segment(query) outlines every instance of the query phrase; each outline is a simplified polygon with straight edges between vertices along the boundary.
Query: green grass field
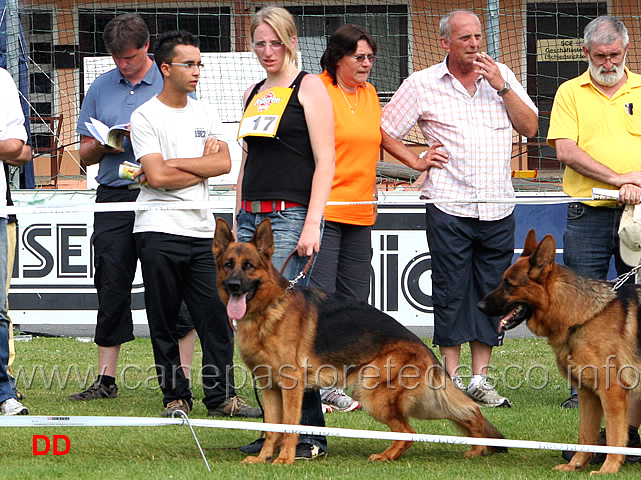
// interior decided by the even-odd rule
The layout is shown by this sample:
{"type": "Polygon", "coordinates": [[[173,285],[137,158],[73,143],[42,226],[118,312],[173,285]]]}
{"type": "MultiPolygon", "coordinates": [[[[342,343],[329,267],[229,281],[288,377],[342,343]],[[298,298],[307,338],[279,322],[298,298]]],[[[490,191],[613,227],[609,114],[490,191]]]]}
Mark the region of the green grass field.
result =
{"type": "MultiPolygon", "coordinates": [[[[182,479],[187,478],[241,478],[404,479],[424,478],[437,479],[502,479],[585,478],[594,467],[572,474],[552,472],[552,466],[562,462],[560,452],[511,448],[509,454],[466,460],[462,456],[467,447],[458,445],[417,443],[397,461],[385,464],[371,464],[366,461],[371,453],[384,450],[389,442],[376,440],[329,438],[329,457],[313,462],[297,462],[294,466],[240,465],[244,456],[236,448],[255,440],[256,432],[197,427],[196,431],[213,472],[208,473],[189,429],[184,426],[130,427],[0,428],[1,478],[39,479],[64,478],[182,479]],[[32,439],[35,434],[51,436],[55,434],[69,436],[71,451],[66,456],[32,456],[32,439]]],[[[149,339],[139,339],[123,346],[120,359],[118,383],[120,387],[119,399],[87,402],[71,402],[68,396],[84,389],[93,379],[97,353],[95,345],[62,338],[36,338],[29,342],[17,343],[18,356],[14,369],[32,415],[159,416],[162,411],[162,399],[151,367],[153,360],[149,339]]],[[[568,395],[568,387],[558,372],[545,339],[508,339],[503,347],[495,349],[492,374],[497,380],[498,391],[512,399],[513,409],[483,409],[484,413],[507,438],[550,442],[575,443],[578,433],[578,410],[562,410],[558,405],[568,395]]],[[[374,421],[363,411],[326,415],[327,426],[359,429],[386,430],[385,426],[374,421]]],[[[449,435],[459,435],[453,426],[445,421],[412,421],[418,433],[449,435]]],[[[206,410],[202,402],[202,389],[197,385],[193,388],[196,399],[191,418],[206,418],[206,410]]],[[[641,465],[624,465],[618,478],[638,478],[641,465]]],[[[240,391],[255,405],[252,388],[245,386],[240,391]]],[[[200,355],[197,351],[193,365],[200,365],[200,355]]]]}

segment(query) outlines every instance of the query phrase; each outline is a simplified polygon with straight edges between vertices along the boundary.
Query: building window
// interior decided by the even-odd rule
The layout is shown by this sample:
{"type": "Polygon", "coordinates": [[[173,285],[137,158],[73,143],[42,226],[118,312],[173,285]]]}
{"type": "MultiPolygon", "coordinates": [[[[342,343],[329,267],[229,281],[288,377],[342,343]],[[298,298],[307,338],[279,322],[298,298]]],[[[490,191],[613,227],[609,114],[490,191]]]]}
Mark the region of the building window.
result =
{"type": "Polygon", "coordinates": [[[375,86],[381,96],[393,93],[408,75],[408,10],[406,5],[360,5],[326,6],[312,5],[308,6],[286,6],[295,19],[302,58],[302,69],[315,73],[320,73],[319,61],[330,35],[341,26],[350,23],[362,26],[373,36],[377,43],[377,58],[368,81],[375,86]]]}

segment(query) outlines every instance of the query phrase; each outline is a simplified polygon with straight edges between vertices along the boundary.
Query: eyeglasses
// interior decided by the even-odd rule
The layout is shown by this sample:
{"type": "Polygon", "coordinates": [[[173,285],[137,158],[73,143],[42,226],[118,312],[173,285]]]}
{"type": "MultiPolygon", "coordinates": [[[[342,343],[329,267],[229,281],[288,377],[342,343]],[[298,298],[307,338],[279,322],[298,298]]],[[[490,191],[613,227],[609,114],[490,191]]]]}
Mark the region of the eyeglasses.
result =
{"type": "Polygon", "coordinates": [[[599,66],[605,64],[609,60],[614,64],[619,64],[623,60],[625,56],[625,52],[616,52],[609,55],[599,54],[594,54],[590,53],[590,56],[594,64],[599,65],[599,66]]]}
{"type": "Polygon", "coordinates": [[[279,41],[263,42],[265,41],[260,41],[256,42],[253,42],[253,45],[254,49],[264,49],[268,44],[274,50],[278,50],[283,48],[285,45],[283,42],[279,41]]]}
{"type": "Polygon", "coordinates": [[[200,70],[204,69],[205,65],[202,63],[193,63],[195,62],[181,63],[171,62],[170,65],[183,67],[192,70],[197,67],[200,70]]]}
{"type": "Polygon", "coordinates": [[[373,61],[377,58],[376,55],[372,54],[365,55],[361,54],[362,55],[351,55],[351,57],[355,59],[357,62],[362,63],[366,60],[365,59],[369,60],[371,62],[375,62],[373,61]]]}

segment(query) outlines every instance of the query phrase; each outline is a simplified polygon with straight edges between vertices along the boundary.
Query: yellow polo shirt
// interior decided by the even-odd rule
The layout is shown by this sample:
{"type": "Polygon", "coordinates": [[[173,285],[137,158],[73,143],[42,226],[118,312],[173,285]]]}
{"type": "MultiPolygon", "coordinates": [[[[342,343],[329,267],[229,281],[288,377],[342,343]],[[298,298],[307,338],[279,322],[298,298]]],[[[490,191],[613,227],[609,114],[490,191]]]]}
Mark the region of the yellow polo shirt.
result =
{"type": "MultiPolygon", "coordinates": [[[[568,138],[575,141],[579,147],[597,161],[607,166],[617,173],[625,173],[641,169],[641,75],[630,72],[626,67],[627,81],[616,93],[613,97],[609,98],[595,87],[588,71],[581,75],[562,84],[556,93],[551,114],[547,143],[554,148],[556,139],[568,138]]],[[[612,189],[618,188],[582,175],[571,168],[566,166],[563,181],[563,191],[571,197],[591,197],[593,187],[612,189]]],[[[588,202],[592,206],[613,206],[615,202],[609,201],[588,202]]]]}

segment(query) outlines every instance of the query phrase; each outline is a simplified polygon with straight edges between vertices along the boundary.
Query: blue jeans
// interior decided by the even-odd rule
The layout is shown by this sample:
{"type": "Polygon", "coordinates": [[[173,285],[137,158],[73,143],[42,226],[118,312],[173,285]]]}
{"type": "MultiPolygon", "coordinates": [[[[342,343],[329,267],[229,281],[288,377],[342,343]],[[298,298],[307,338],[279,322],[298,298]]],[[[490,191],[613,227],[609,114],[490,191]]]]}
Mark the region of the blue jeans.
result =
{"type": "MultiPolygon", "coordinates": [[[[270,218],[272,230],[274,237],[274,253],[272,257],[272,263],[279,271],[290,253],[296,249],[305,220],[307,211],[307,207],[292,207],[279,212],[254,214],[241,209],[236,216],[237,239],[240,243],[250,241],[258,226],[264,219],[270,218]]],[[[304,393],[300,424],[311,426],[325,426],[322,410],[320,394],[318,390],[309,390],[304,393]]],[[[293,255],[288,263],[283,275],[290,280],[296,277],[304,268],[309,258],[293,255]]],[[[301,435],[298,442],[316,445],[327,452],[327,442],[324,436],[301,435]]],[[[307,286],[312,269],[311,268],[307,275],[297,282],[296,286],[307,286]]],[[[321,237],[323,232],[321,226],[321,237]]]]}
{"type": "MultiPolygon", "coordinates": [[[[564,235],[563,260],[565,265],[579,275],[603,280],[607,280],[611,258],[614,257],[615,267],[617,275],[622,275],[632,269],[620,259],[618,229],[623,210],[622,208],[592,207],[579,202],[569,203],[567,209],[567,226],[564,235]]],[[[571,386],[571,394],[575,394],[576,390],[571,386]]],[[[634,282],[634,275],[627,281],[634,282]]]]}
{"type": "Polygon", "coordinates": [[[0,403],[10,398],[16,398],[10,380],[7,370],[7,366],[9,359],[9,321],[7,315],[7,297],[6,292],[7,270],[7,218],[0,218],[0,403]]]}
{"type": "MultiPolygon", "coordinates": [[[[261,222],[267,218],[270,218],[274,241],[274,253],[272,257],[272,264],[280,271],[288,256],[296,249],[306,218],[307,207],[293,207],[278,212],[254,214],[241,209],[236,217],[237,225],[237,241],[246,242],[250,240],[261,222]]],[[[284,277],[290,280],[296,277],[304,268],[309,258],[293,255],[283,273],[284,277]]],[[[298,281],[297,286],[307,286],[312,269],[303,279],[298,281]]]]}
{"type": "Polygon", "coordinates": [[[564,241],[563,256],[564,264],[578,274],[592,278],[607,280],[611,258],[614,257],[616,271],[618,276],[632,269],[620,259],[618,229],[623,210],[622,208],[592,207],[577,202],[568,204],[567,211],[567,226],[564,235],[564,241]]]}

